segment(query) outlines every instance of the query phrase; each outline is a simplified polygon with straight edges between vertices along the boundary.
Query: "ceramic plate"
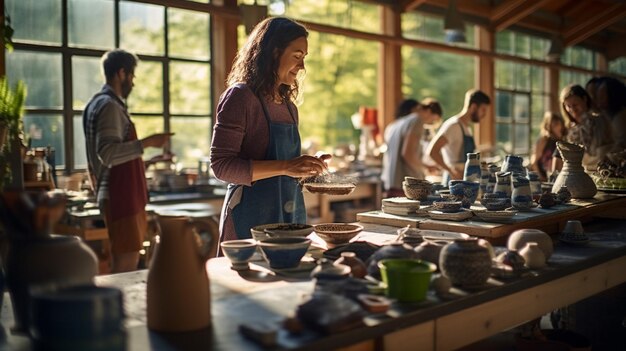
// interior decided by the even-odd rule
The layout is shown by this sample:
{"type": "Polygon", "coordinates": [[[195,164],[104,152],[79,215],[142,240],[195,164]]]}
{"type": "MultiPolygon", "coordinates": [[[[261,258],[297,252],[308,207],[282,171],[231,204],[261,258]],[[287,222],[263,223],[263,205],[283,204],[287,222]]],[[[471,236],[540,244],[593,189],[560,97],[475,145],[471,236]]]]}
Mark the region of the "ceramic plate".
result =
{"type": "Polygon", "coordinates": [[[402,216],[415,215],[417,210],[416,208],[410,209],[401,208],[389,207],[384,205],[382,206],[382,210],[384,213],[402,216]]]}
{"type": "Polygon", "coordinates": [[[386,198],[382,200],[382,204],[390,206],[418,206],[419,208],[420,202],[421,201],[416,200],[412,200],[405,197],[395,197],[391,198],[386,198]]]}
{"type": "Polygon", "coordinates": [[[426,240],[449,240],[466,239],[470,238],[469,234],[446,231],[431,230],[417,229],[418,233],[426,240]]]}
{"type": "Polygon", "coordinates": [[[462,211],[456,212],[451,213],[443,212],[436,210],[432,210],[428,212],[431,218],[438,220],[443,220],[462,221],[466,219],[473,217],[473,212],[467,209],[463,209],[462,211]]]}

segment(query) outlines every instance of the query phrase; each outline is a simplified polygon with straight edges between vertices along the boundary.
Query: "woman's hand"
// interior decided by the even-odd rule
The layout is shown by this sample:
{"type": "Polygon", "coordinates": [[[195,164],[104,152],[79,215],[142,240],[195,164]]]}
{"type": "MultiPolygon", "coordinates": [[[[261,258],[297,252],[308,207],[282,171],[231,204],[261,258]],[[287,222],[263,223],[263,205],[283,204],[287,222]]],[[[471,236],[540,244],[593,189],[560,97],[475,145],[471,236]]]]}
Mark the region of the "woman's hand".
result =
{"type": "Polygon", "coordinates": [[[289,160],[286,164],[285,175],[293,177],[308,177],[317,175],[322,173],[327,170],[327,166],[324,160],[329,159],[331,155],[325,154],[318,157],[307,155],[303,155],[293,159],[289,160]]]}

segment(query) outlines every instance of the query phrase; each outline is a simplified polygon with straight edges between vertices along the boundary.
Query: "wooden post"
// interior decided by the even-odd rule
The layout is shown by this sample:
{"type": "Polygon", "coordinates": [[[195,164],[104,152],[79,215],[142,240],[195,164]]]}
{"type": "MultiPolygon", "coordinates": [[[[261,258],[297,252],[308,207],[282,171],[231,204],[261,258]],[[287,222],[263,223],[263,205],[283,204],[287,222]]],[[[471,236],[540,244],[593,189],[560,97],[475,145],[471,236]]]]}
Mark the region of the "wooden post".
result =
{"type": "Polygon", "coordinates": [[[559,77],[560,73],[558,68],[554,66],[549,66],[551,67],[546,68],[547,78],[548,78],[546,82],[549,99],[547,107],[549,111],[561,114],[560,113],[560,107],[559,96],[560,92],[559,83],[559,77]]]}
{"type": "MultiPolygon", "coordinates": [[[[479,124],[475,125],[474,137],[479,150],[484,149],[489,149],[495,145],[495,107],[496,103],[495,99],[494,78],[494,61],[493,57],[484,55],[477,56],[477,63],[475,81],[479,89],[485,93],[490,97],[492,102],[487,115],[479,124]]],[[[476,30],[476,40],[479,46],[479,50],[486,52],[494,52],[495,48],[495,33],[490,29],[480,26],[475,26],[476,30]]]]}
{"type": "MultiPolygon", "coordinates": [[[[238,49],[237,42],[237,30],[240,20],[217,15],[211,17],[212,29],[212,64],[213,68],[212,77],[213,103],[214,108],[216,107],[220,96],[225,91],[226,87],[225,83],[238,49]]],[[[221,0],[222,6],[227,7],[237,8],[237,0],[221,0]]],[[[218,5],[215,1],[212,3],[218,5]]],[[[212,121],[215,122],[215,117],[212,121]]]]}
{"type": "MultiPolygon", "coordinates": [[[[378,121],[380,130],[384,130],[385,127],[395,119],[394,116],[396,105],[401,101],[402,97],[401,87],[402,83],[402,67],[401,46],[395,43],[389,42],[380,42],[380,58],[378,68],[378,121]]],[[[389,6],[380,6],[380,13],[382,34],[397,37],[401,37],[401,21],[400,10],[389,6]]]]}

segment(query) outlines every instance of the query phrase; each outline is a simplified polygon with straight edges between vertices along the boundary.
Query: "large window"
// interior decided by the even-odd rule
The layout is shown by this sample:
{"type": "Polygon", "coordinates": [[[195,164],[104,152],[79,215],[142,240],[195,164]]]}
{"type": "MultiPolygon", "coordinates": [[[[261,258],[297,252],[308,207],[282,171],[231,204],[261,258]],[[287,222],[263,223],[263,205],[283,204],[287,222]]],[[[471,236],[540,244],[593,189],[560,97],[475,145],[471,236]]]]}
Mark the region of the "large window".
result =
{"type": "MultiPolygon", "coordinates": [[[[127,102],[140,138],[156,132],[170,131],[175,133],[171,147],[181,167],[196,167],[198,158],[209,153],[212,107],[210,80],[211,76],[210,17],[207,13],[192,11],[128,0],[7,0],[7,14],[11,15],[15,30],[15,50],[7,55],[7,75],[11,81],[24,80],[29,88],[24,121],[25,135],[32,147],[51,146],[56,149],[56,166],[69,172],[86,168],[86,161],[81,113],[89,99],[101,88],[103,81],[100,72],[100,58],[105,51],[118,47],[136,53],[141,61],[136,71],[135,86],[127,102]]],[[[150,157],[163,151],[151,150],[143,156],[150,157]]]]}
{"type": "Polygon", "coordinates": [[[623,76],[626,76],[626,57],[621,57],[619,58],[609,62],[609,71],[613,73],[619,74],[623,76]]]}
{"type": "MultiPolygon", "coordinates": [[[[311,146],[329,151],[337,147],[358,144],[359,131],[354,128],[350,117],[362,106],[375,107],[377,102],[379,42],[356,39],[345,36],[317,32],[309,30],[309,55],[305,58],[306,76],[303,86],[303,99],[299,108],[300,130],[304,146],[311,146]]],[[[293,0],[285,7],[279,2],[270,7],[270,13],[277,15],[284,15],[294,18],[364,31],[378,31],[379,6],[355,1],[311,0],[293,0]]]]}
{"type": "MultiPolygon", "coordinates": [[[[561,62],[568,65],[592,70],[596,70],[596,62],[594,52],[588,49],[579,47],[571,47],[566,49],[562,57],[561,62]]],[[[592,78],[591,74],[571,70],[561,69],[559,77],[559,85],[560,89],[569,84],[577,84],[585,87],[587,81],[592,78]]]]}
{"type": "MultiPolygon", "coordinates": [[[[496,144],[501,154],[514,154],[528,158],[531,153],[535,140],[539,137],[542,118],[547,106],[548,97],[546,71],[543,67],[501,60],[497,60],[495,64],[495,85],[496,91],[495,102],[496,132],[496,144]]],[[[538,38],[509,31],[505,31],[497,34],[496,39],[496,51],[512,55],[533,58],[544,58],[548,44],[547,40],[538,38]]]]}

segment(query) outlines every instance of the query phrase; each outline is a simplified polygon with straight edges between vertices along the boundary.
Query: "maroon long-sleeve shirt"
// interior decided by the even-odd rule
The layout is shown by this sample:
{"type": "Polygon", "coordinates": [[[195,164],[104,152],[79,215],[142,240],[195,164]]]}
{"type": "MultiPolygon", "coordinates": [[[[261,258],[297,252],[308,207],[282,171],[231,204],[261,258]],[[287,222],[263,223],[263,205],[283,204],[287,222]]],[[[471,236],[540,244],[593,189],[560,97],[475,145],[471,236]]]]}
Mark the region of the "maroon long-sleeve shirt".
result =
{"type": "MultiPolygon", "coordinates": [[[[216,112],[216,122],[213,132],[210,157],[212,170],[218,179],[234,184],[251,185],[252,175],[251,160],[263,160],[269,143],[269,133],[267,124],[260,101],[245,84],[236,84],[227,89],[220,98],[216,112]]],[[[266,104],[272,121],[282,123],[294,123],[285,103],[277,104],[268,100],[266,104]]],[[[296,106],[289,102],[294,113],[297,123],[298,117],[296,106]]]]}

